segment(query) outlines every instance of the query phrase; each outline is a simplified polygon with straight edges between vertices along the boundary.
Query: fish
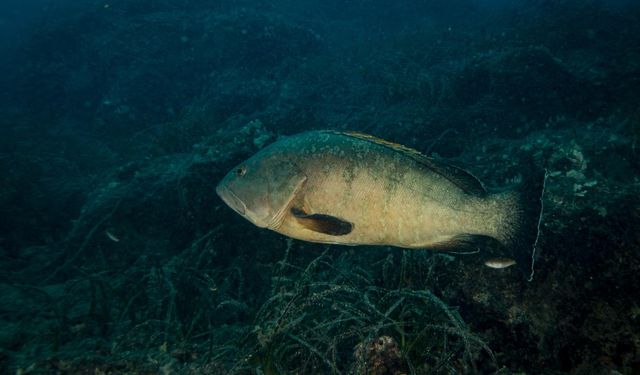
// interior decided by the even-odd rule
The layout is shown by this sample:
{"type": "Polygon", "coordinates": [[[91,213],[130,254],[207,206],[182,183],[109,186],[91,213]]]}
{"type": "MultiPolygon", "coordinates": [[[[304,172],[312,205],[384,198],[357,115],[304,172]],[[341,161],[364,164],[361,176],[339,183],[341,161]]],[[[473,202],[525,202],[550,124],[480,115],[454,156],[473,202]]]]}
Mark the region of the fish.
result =
{"type": "Polygon", "coordinates": [[[401,248],[476,252],[482,246],[484,259],[503,258],[515,259],[525,270],[532,262],[531,245],[537,237],[536,226],[541,210],[542,182],[538,175],[525,179],[518,188],[490,192],[470,173],[445,161],[426,156],[411,148],[363,133],[326,130],[317,130],[284,137],[267,146],[229,171],[216,186],[216,193],[230,208],[258,227],[266,228],[295,239],[325,244],[394,246],[401,248]]]}
{"type": "Polygon", "coordinates": [[[507,268],[511,266],[516,264],[515,260],[508,258],[492,258],[485,261],[484,265],[490,268],[496,269],[500,269],[507,268]]]}
{"type": "Polygon", "coordinates": [[[115,242],[119,242],[120,240],[120,238],[118,237],[109,230],[105,230],[105,234],[111,241],[115,242]]]}

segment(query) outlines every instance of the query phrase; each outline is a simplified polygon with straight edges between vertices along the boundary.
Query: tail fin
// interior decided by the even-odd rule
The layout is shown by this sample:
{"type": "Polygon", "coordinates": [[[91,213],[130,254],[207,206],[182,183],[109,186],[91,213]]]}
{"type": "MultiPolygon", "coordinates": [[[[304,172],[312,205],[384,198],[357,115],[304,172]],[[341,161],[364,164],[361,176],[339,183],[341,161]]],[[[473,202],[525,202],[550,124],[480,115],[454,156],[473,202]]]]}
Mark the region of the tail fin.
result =
{"type": "Polygon", "coordinates": [[[543,210],[543,197],[547,176],[546,170],[532,170],[517,189],[517,198],[514,228],[509,240],[508,247],[515,260],[517,265],[528,279],[528,281],[532,281],[535,273],[535,264],[539,242],[543,210]]]}

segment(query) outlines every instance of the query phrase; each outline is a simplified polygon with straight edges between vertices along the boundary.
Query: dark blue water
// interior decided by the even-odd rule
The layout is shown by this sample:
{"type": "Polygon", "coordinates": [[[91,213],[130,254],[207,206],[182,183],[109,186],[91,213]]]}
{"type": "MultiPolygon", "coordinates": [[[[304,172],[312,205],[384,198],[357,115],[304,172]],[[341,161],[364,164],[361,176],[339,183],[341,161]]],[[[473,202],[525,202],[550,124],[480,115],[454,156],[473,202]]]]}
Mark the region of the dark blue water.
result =
{"type": "MultiPolygon", "coordinates": [[[[14,374],[513,374],[640,374],[640,122],[640,5],[635,1],[382,1],[116,0],[61,2],[31,0],[0,3],[0,373],[14,374]],[[458,241],[444,251],[378,246],[328,245],[295,240],[252,224],[228,207],[215,193],[216,185],[232,168],[281,137],[318,129],[363,132],[419,150],[437,164],[452,164],[476,176],[489,191],[528,191],[523,205],[503,213],[522,226],[514,246],[505,249],[490,241],[458,241]],[[518,264],[497,270],[482,264],[496,251],[518,264]]],[[[304,212],[309,219],[334,220],[331,212],[304,212]]],[[[455,185],[462,174],[438,170],[455,185]]],[[[394,217],[381,217],[391,227],[394,217]]]]}

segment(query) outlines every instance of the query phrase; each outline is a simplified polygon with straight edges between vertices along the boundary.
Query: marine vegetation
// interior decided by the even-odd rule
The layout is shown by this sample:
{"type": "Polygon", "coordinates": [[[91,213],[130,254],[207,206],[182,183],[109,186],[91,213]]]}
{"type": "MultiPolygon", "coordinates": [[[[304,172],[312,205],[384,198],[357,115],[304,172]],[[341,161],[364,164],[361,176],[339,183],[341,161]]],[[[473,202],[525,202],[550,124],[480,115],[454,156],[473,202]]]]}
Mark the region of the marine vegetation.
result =
{"type": "MultiPolygon", "coordinates": [[[[267,373],[284,373],[293,369],[301,373],[330,373],[377,374],[408,372],[432,373],[467,372],[475,368],[479,356],[493,357],[493,353],[482,339],[472,333],[455,308],[450,307],[428,289],[411,289],[396,271],[389,273],[390,269],[403,267],[390,256],[372,270],[352,269],[350,257],[343,254],[332,260],[327,250],[303,267],[289,263],[289,249],[284,259],[279,262],[274,277],[271,296],[261,307],[256,316],[256,324],[243,349],[247,351],[244,361],[232,370],[257,366],[267,373]],[[387,270],[382,286],[376,286],[372,272],[387,270]]],[[[400,262],[409,262],[406,253],[400,262]]]]}

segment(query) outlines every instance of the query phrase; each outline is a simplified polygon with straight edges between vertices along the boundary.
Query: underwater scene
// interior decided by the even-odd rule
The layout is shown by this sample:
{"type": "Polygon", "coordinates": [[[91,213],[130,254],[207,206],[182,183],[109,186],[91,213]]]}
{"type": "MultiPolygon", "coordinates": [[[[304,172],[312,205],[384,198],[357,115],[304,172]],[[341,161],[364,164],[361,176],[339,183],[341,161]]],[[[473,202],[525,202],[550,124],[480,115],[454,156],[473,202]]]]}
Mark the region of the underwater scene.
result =
{"type": "Polygon", "coordinates": [[[640,1],[627,0],[2,0],[0,8],[0,374],[232,374],[363,375],[518,374],[640,374],[640,1]]]}

